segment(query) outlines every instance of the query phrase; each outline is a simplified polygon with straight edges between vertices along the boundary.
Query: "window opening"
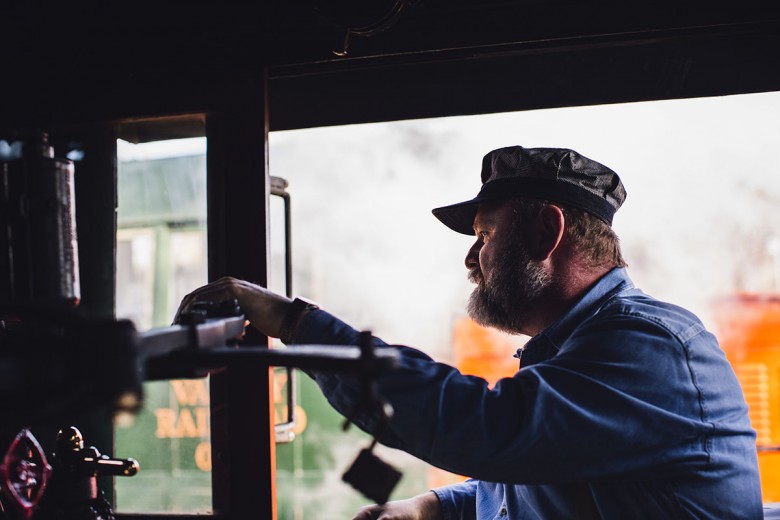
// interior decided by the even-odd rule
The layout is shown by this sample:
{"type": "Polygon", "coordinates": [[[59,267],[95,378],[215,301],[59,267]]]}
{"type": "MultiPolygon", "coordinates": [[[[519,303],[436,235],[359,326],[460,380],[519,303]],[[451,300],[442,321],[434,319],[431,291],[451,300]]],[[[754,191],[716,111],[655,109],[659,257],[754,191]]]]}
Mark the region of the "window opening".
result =
{"type": "MultiPolygon", "coordinates": [[[[206,246],[206,162],[204,137],[156,142],[134,145],[121,140],[118,144],[117,317],[132,319],[140,331],[169,325],[182,297],[207,281],[206,246]]],[[[208,378],[189,380],[156,381],[144,383],[144,408],[137,416],[122,418],[116,425],[116,453],[136,453],[142,469],[133,479],[115,479],[116,511],[138,513],[206,513],[211,511],[211,465],[208,378]]]]}
{"type": "MultiPolygon", "coordinates": [[[[515,372],[517,362],[511,356],[526,338],[510,337],[475,326],[462,311],[471,288],[462,262],[472,239],[450,232],[431,215],[430,210],[477,194],[482,155],[493,149],[509,145],[570,147],[615,169],[626,184],[629,198],[614,220],[634,282],[646,292],[693,310],[726,341],[726,326],[717,311],[720,300],[750,293],[777,298],[780,176],[765,159],[780,142],[780,92],[722,97],[566,108],[271,132],[269,145],[271,172],[288,180],[293,203],[294,286],[296,295],[307,297],[360,330],[368,329],[389,342],[414,346],[441,360],[492,381],[515,372]]],[[[368,439],[355,430],[340,432],[341,419],[332,411],[308,377],[300,377],[300,405],[308,416],[307,426],[294,443],[277,448],[279,518],[328,520],[349,517],[367,501],[339,479],[354,456],[354,448],[368,439]]],[[[779,338],[752,351],[769,370],[756,371],[754,355],[741,362],[740,345],[723,344],[746,389],[764,372],[770,382],[761,396],[751,396],[754,427],[760,428],[759,442],[780,444],[780,416],[764,422],[760,415],[772,398],[778,410],[778,367],[765,355],[769,349],[780,349],[779,338]]],[[[460,479],[393,450],[383,449],[378,453],[405,473],[391,499],[408,497],[460,479]]],[[[761,452],[765,501],[780,501],[780,453],[761,452]]],[[[779,318],[771,329],[780,330],[779,318]]]]}
{"type": "MultiPolygon", "coordinates": [[[[370,330],[387,341],[419,347],[435,358],[492,381],[515,372],[516,362],[511,356],[526,338],[506,336],[474,326],[462,311],[471,288],[462,262],[471,240],[448,231],[429,213],[431,209],[478,192],[480,159],[489,150],[509,145],[570,147],[615,169],[625,181],[629,198],[614,220],[634,282],[647,292],[691,309],[718,335],[745,388],[760,449],[780,445],[780,425],[772,410],[778,409],[778,368],[773,360],[780,345],[780,320],[755,326],[755,312],[735,322],[723,319],[724,301],[765,302],[764,309],[778,302],[780,176],[764,158],[780,143],[780,92],[734,96],[568,108],[271,132],[269,144],[271,175],[287,179],[292,199],[294,294],[312,299],[360,330],[370,330]],[[733,343],[733,331],[752,326],[773,332],[754,345],[733,343]]],[[[152,184],[168,177],[160,172],[132,187],[123,184],[135,161],[167,161],[162,157],[133,158],[120,145],[120,190],[118,262],[118,314],[136,320],[143,327],[168,324],[181,296],[205,281],[205,243],[205,188],[197,215],[165,215],[146,210],[131,213],[127,195],[135,188],[151,201],[159,192],[181,196],[168,210],[186,207],[199,190],[186,192],[152,184]],[[168,265],[179,282],[160,287],[160,265],[168,265]],[[199,244],[203,251],[184,256],[185,245],[199,244]]],[[[333,411],[307,376],[298,377],[298,417],[303,417],[294,442],[277,446],[277,496],[280,520],[347,518],[368,501],[341,480],[341,475],[368,438],[355,428],[342,432],[342,418],[333,411]]],[[[142,468],[138,476],[116,482],[118,511],[197,513],[210,511],[210,475],[203,471],[192,484],[179,476],[198,467],[192,446],[185,462],[159,475],[176,486],[143,483],[141,478],[157,455],[145,447],[123,448],[124,425],[117,426],[117,453],[138,457],[142,468]]],[[[172,402],[189,408],[193,421],[178,422],[175,410],[135,418],[135,428],[147,428],[139,439],[158,439],[158,432],[197,431],[201,391],[169,386],[152,409],[174,409],[172,402]]],[[[391,499],[407,497],[464,478],[438,470],[395,450],[380,448],[380,455],[405,473],[391,499]]],[[[284,293],[281,202],[271,200],[271,287],[284,293]]],[[[765,501],[780,501],[780,452],[761,451],[762,481],[765,501]]],[[[188,172],[202,172],[205,187],[205,141],[198,160],[183,153],[176,160],[192,160],[188,172]]],[[[280,417],[284,417],[284,371],[277,370],[275,396],[280,417]]],[[[186,442],[172,438],[164,459],[186,442]]]]}

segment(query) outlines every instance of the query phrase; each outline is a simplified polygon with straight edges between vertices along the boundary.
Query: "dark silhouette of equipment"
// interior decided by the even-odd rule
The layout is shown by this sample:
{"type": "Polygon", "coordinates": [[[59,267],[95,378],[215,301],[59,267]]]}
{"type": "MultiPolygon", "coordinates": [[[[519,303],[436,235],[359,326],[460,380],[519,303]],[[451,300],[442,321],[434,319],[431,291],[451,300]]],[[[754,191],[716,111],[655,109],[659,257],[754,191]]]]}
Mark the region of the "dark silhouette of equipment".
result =
{"type": "MultiPolygon", "coordinates": [[[[56,158],[44,132],[37,132],[26,140],[0,141],[0,371],[0,453],[5,453],[0,466],[0,520],[113,520],[113,511],[96,482],[99,475],[132,476],[140,469],[135,459],[115,459],[100,453],[95,446],[86,447],[79,429],[72,425],[60,430],[53,455],[48,457],[31,431],[31,425],[70,424],[70,418],[97,410],[136,413],[143,404],[143,381],[200,377],[234,364],[299,368],[356,373],[365,381],[368,407],[381,402],[374,382],[381,372],[396,367],[398,353],[392,348],[375,349],[369,340],[358,346],[306,345],[283,349],[244,344],[246,319],[236,300],[197,304],[172,326],[139,333],[131,321],[96,317],[80,307],[79,269],[74,196],[74,164],[69,160],[56,158]]],[[[401,474],[377,462],[369,450],[358,458],[369,462],[352,468],[356,488],[377,501],[384,500],[401,474]]],[[[388,419],[381,405],[382,420],[388,419]]]]}

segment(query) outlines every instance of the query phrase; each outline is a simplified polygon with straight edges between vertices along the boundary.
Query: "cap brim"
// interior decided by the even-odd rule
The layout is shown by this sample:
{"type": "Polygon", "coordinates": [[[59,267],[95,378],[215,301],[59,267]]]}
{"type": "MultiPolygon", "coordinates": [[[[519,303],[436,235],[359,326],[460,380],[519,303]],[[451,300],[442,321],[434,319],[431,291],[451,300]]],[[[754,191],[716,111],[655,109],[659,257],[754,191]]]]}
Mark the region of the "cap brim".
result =
{"type": "Polygon", "coordinates": [[[485,201],[478,198],[467,201],[447,206],[436,208],[432,210],[433,215],[449,228],[459,233],[467,235],[474,236],[475,234],[473,227],[474,220],[478,211],[479,204],[485,201]]]}

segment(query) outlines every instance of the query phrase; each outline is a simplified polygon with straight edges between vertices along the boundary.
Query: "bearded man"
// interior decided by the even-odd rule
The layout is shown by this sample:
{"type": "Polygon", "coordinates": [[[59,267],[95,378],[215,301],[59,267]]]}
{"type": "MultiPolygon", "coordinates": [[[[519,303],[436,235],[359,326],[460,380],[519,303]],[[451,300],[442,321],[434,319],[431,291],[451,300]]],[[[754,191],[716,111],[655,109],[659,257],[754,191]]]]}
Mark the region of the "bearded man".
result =
{"type": "MultiPolygon", "coordinates": [[[[501,379],[492,389],[483,379],[467,375],[412,348],[400,346],[401,368],[381,376],[378,390],[395,410],[390,422],[378,431],[377,418],[367,412],[351,419],[387,446],[401,449],[436,466],[472,479],[408,499],[362,508],[355,519],[684,519],[760,519],[762,510],[755,440],[741,388],[716,339],[691,312],[654,299],[632,285],[611,222],[627,193],[613,170],[570,149],[514,147],[496,149],[485,156],[482,166],[482,188],[474,199],[434,210],[434,215],[452,230],[477,237],[466,257],[469,279],[476,284],[467,308],[476,322],[511,333],[533,336],[517,354],[521,367],[513,377],[501,379]]],[[[281,338],[286,344],[358,344],[359,332],[323,310],[300,299],[291,300],[244,281],[226,278],[192,292],[183,300],[180,311],[197,302],[236,298],[252,324],[267,335],[281,338]]],[[[312,372],[314,378],[332,405],[343,414],[354,410],[361,398],[362,384],[350,376],[312,372]]],[[[375,337],[378,348],[387,345],[375,337]]]]}

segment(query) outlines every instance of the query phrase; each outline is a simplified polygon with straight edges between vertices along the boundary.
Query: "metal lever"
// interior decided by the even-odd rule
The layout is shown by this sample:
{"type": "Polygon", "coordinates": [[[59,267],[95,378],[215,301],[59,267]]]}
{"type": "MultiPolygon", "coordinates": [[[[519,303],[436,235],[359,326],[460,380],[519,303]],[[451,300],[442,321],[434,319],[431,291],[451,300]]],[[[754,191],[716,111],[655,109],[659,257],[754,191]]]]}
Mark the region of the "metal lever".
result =
{"type": "Polygon", "coordinates": [[[77,428],[71,426],[60,431],[58,436],[56,460],[67,468],[73,474],[84,476],[101,476],[105,475],[116,476],[134,476],[139,470],[139,463],[134,459],[115,459],[100,453],[93,445],[85,448],[83,437],[77,428]]]}
{"type": "Polygon", "coordinates": [[[359,345],[361,350],[363,393],[363,399],[356,404],[354,409],[350,411],[343,425],[343,429],[347,429],[352,421],[352,417],[361,408],[371,411],[375,411],[378,415],[374,438],[369,446],[360,451],[359,455],[343,475],[342,480],[348,483],[365,496],[379,504],[385,504],[402,475],[400,471],[378,457],[373,452],[377,442],[377,438],[387,426],[393,414],[392,406],[381,398],[378,390],[377,379],[379,375],[376,353],[373,344],[372,335],[368,330],[360,333],[359,345]]]}
{"type": "Polygon", "coordinates": [[[374,410],[378,413],[377,432],[377,437],[383,428],[387,425],[393,414],[392,406],[381,397],[378,390],[377,381],[379,374],[378,357],[373,342],[371,331],[361,331],[359,336],[360,360],[360,375],[362,379],[362,398],[347,415],[342,427],[345,432],[352,421],[351,417],[362,408],[369,410],[374,410]]]}
{"type": "Polygon", "coordinates": [[[115,459],[111,458],[106,455],[102,455],[93,447],[89,447],[84,450],[85,452],[82,459],[83,466],[85,470],[96,475],[123,476],[134,476],[139,470],[139,463],[134,459],[115,459]]]}
{"type": "Polygon", "coordinates": [[[138,462],[133,459],[113,459],[105,455],[101,455],[95,447],[91,446],[85,448],[83,436],[76,427],[70,426],[59,431],[56,444],[56,451],[53,455],[53,475],[47,491],[47,499],[42,502],[34,518],[49,519],[60,519],[107,520],[115,518],[109,502],[97,484],[97,477],[102,475],[121,476],[133,476],[139,471],[138,462]]]}
{"type": "MultiPolygon", "coordinates": [[[[280,177],[271,176],[271,195],[281,197],[284,203],[285,237],[285,290],[287,298],[292,298],[292,253],[291,230],[291,211],[290,196],[286,189],[289,185],[288,181],[280,177]]],[[[275,425],[275,438],[277,444],[285,444],[293,441],[295,437],[294,428],[296,423],[295,410],[297,398],[296,393],[296,379],[293,367],[287,367],[287,417],[286,421],[275,425]]]]}

